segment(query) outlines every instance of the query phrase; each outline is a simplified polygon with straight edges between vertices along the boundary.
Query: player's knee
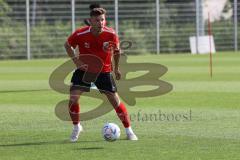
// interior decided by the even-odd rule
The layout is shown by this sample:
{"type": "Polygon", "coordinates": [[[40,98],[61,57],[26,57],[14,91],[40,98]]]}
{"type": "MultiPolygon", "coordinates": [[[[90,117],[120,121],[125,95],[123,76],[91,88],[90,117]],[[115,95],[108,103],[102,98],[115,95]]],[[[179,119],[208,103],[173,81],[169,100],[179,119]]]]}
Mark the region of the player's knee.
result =
{"type": "Polygon", "coordinates": [[[120,100],[116,94],[117,93],[107,92],[105,94],[110,102],[114,107],[118,107],[120,103],[120,100]]]}
{"type": "Polygon", "coordinates": [[[114,99],[115,97],[115,93],[109,92],[104,92],[105,95],[109,98],[114,99]]]}
{"type": "Polygon", "coordinates": [[[70,95],[70,103],[73,104],[77,104],[79,99],[79,95],[70,95]]]}

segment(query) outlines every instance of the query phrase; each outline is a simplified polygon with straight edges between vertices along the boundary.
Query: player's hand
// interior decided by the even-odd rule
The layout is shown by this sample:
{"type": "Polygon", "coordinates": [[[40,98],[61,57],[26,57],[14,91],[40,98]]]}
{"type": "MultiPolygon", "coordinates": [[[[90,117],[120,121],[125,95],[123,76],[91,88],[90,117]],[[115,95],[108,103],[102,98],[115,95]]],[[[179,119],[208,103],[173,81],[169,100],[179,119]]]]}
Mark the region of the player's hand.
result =
{"type": "Polygon", "coordinates": [[[121,73],[119,69],[115,69],[114,71],[116,79],[116,80],[120,80],[121,78],[121,73]]]}
{"type": "Polygon", "coordinates": [[[77,68],[81,70],[87,70],[87,65],[82,63],[77,57],[75,57],[72,59],[77,68]]]}

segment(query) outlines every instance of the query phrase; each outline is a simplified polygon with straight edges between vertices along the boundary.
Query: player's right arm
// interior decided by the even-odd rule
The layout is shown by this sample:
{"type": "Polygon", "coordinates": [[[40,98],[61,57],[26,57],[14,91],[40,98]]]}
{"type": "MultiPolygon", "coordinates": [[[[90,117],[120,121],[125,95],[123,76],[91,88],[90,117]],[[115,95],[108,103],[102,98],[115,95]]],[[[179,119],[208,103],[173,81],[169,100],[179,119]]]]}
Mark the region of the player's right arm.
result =
{"type": "Polygon", "coordinates": [[[77,67],[78,68],[80,67],[80,63],[79,59],[77,55],[75,55],[74,50],[77,46],[77,41],[78,41],[77,37],[77,33],[79,32],[75,31],[71,36],[70,35],[64,45],[66,51],[68,56],[73,60],[73,62],[77,67]]]}
{"type": "Polygon", "coordinates": [[[64,45],[66,51],[68,55],[73,61],[76,66],[77,66],[78,61],[78,57],[76,55],[75,57],[74,50],[70,44],[69,44],[67,40],[64,45]]]}

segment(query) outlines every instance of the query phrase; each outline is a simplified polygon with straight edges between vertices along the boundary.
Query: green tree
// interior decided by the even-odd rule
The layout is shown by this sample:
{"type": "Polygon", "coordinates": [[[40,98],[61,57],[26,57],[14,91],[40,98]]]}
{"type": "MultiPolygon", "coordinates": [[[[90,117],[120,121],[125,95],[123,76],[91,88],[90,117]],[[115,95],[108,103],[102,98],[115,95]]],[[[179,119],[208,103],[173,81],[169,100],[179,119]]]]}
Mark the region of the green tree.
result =
{"type": "Polygon", "coordinates": [[[6,16],[11,12],[11,9],[7,3],[3,0],[0,0],[0,17],[4,17],[0,19],[1,25],[2,23],[2,22],[8,19],[10,19],[6,16]]]}

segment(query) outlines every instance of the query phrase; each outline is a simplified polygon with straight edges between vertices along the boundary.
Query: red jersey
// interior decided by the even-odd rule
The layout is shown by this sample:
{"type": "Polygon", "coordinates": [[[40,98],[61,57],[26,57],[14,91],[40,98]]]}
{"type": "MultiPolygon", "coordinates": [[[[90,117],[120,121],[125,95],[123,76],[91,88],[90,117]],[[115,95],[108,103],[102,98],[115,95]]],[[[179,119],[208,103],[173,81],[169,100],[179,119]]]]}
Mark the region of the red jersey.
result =
{"type": "Polygon", "coordinates": [[[119,50],[119,39],[114,30],[111,28],[105,26],[103,29],[102,33],[101,33],[97,36],[95,36],[90,32],[91,26],[87,26],[76,30],[72,35],[68,37],[68,43],[74,48],[78,47],[79,51],[80,59],[83,63],[88,65],[88,71],[91,72],[111,72],[112,70],[112,57],[113,51],[109,48],[112,43],[115,47],[114,50],[119,50]],[[101,62],[101,63],[100,67],[103,68],[99,70],[99,65],[95,64],[100,62],[101,62]],[[83,55],[89,55],[89,58],[85,58],[88,57],[83,55]],[[95,60],[92,58],[95,57],[95,60]]]}

